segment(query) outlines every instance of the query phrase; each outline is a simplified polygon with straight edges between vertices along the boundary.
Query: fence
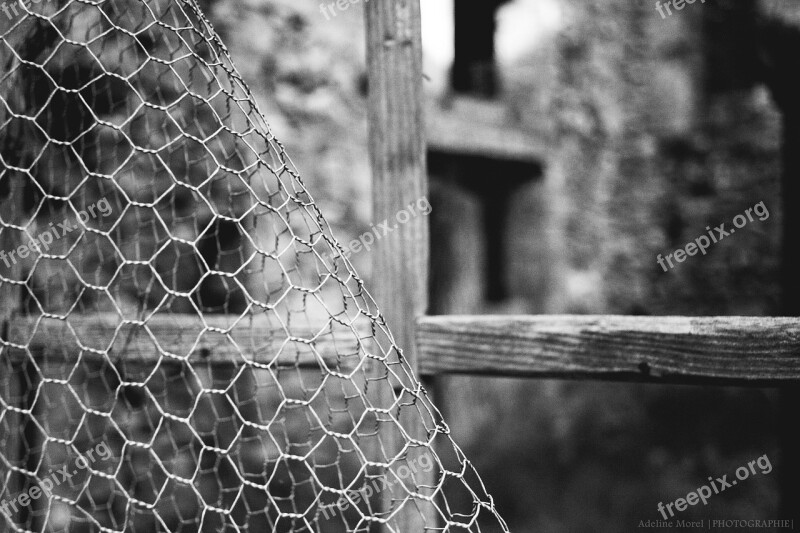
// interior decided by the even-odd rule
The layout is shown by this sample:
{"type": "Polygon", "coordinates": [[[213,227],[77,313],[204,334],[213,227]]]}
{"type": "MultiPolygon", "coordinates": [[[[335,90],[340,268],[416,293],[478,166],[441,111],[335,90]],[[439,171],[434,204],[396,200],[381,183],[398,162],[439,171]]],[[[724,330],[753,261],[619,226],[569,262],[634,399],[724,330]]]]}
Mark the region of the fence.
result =
{"type": "MultiPolygon", "coordinates": [[[[215,32],[193,1],[91,2],[64,0],[28,4],[2,35],[2,188],[0,286],[3,296],[0,386],[0,520],[7,531],[222,531],[421,531],[442,522],[451,530],[481,531],[487,522],[505,528],[483,486],[414,375],[375,304],[347,260],[280,143],[274,137],[215,32]]],[[[379,3],[374,21],[382,34],[415,30],[419,8],[411,2],[392,10],[379,3]]],[[[396,50],[419,52],[405,33],[398,36],[396,50]]]]}
{"type": "MultiPolygon", "coordinates": [[[[795,384],[800,378],[798,321],[790,318],[514,317],[427,317],[428,219],[417,216],[377,243],[375,302],[352,269],[280,143],[273,136],[220,41],[193,1],[100,3],[71,0],[31,4],[0,38],[5,48],[2,84],[0,241],[10,261],[0,261],[3,328],[0,340],[0,511],[4,528],[16,531],[229,530],[310,531],[507,531],[492,501],[415,376],[460,373],[692,383],[795,384]],[[111,452],[88,461],[85,454],[102,444],[111,452]],[[58,485],[49,489],[45,480],[66,467],[58,485]]],[[[374,219],[385,219],[427,192],[422,115],[419,1],[371,1],[366,8],[374,219]]]]}

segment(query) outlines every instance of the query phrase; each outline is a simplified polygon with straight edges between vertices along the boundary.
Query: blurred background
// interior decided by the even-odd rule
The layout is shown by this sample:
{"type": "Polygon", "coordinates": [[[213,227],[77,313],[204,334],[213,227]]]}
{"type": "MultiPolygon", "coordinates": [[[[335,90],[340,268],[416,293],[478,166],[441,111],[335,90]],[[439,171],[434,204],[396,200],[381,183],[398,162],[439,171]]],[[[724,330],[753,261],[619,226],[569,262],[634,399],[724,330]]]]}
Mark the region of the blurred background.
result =
{"type": "MultiPolygon", "coordinates": [[[[793,101],[800,36],[800,6],[795,0],[705,0],[663,16],[651,0],[422,0],[431,230],[430,314],[786,315],[781,288],[782,173],[800,152],[781,148],[798,141],[798,107],[793,101]],[[669,253],[761,201],[771,214],[665,274],[655,256],[669,253]]],[[[458,376],[437,379],[435,399],[458,442],[480,472],[501,513],[514,533],[632,531],[641,520],[658,520],[657,503],[670,502],[766,453],[775,468],[680,514],[680,519],[780,519],[778,482],[784,458],[779,445],[780,399],[775,390],[509,379],[458,376]]],[[[200,0],[201,5],[258,100],[274,134],[283,143],[340,243],[349,242],[378,222],[372,218],[367,138],[363,2],[325,9],[315,0],[200,0]]],[[[221,399],[194,403],[194,391],[232,381],[232,375],[190,375],[179,367],[149,384],[152,399],[141,390],[122,390],[104,371],[88,367],[80,369],[100,412],[113,403],[112,390],[125,397],[120,416],[128,421],[114,438],[87,422],[84,441],[116,440],[119,457],[122,442],[151,439],[158,401],[167,402],[168,389],[191,391],[173,406],[176,412],[197,409],[201,436],[219,447],[238,426],[230,404],[221,399]]],[[[235,492],[233,474],[221,485],[216,455],[197,456],[191,436],[166,430],[160,435],[187,471],[200,464],[220,503],[235,492]]],[[[31,295],[56,314],[79,298],[65,296],[76,283],[40,267],[31,276],[31,295]]],[[[129,458],[136,471],[122,473],[130,493],[155,505],[162,480],[150,458],[129,458]]],[[[172,304],[172,311],[187,312],[199,300],[204,308],[239,312],[245,301],[226,285],[201,286],[195,299],[172,304]]],[[[215,226],[207,237],[210,261],[241,263],[239,237],[215,226]]],[[[160,503],[177,530],[197,531],[190,519],[195,496],[187,489],[160,503]]],[[[97,149],[97,168],[128,156],[109,131],[93,140],[74,141],[85,154],[97,149]]],[[[257,398],[258,376],[243,373],[231,395],[241,404],[275,410],[274,390],[257,398]]],[[[51,138],[73,141],[80,120],[61,120],[58,110],[76,105],[48,101],[47,124],[51,138]]],[[[190,233],[211,214],[198,211],[191,198],[183,198],[166,219],[190,233]]],[[[165,170],[148,166],[141,158],[121,175],[149,180],[134,187],[155,195],[165,170]]],[[[38,408],[56,422],[62,412],[64,440],[86,410],[54,401],[38,408]]],[[[181,269],[179,250],[162,262],[176,286],[199,278],[200,272],[181,269]]],[[[181,86],[155,72],[143,81],[155,102],[181,86]]],[[[349,258],[370,287],[372,256],[364,250],[349,258]]],[[[263,478],[266,457],[242,443],[241,454],[263,478]]],[[[65,77],[77,60],[63,48],[54,62],[65,77]]],[[[307,482],[281,471],[275,493],[307,482]]],[[[262,493],[238,511],[243,518],[265,507],[262,493]]],[[[143,115],[131,126],[147,145],[148,117],[143,115]]],[[[48,451],[50,464],[64,464],[69,453],[48,451]]],[[[137,252],[148,257],[150,241],[134,239],[137,252]]],[[[102,52],[124,66],[123,55],[112,47],[102,52]]],[[[151,516],[139,516],[141,531],[155,528],[151,516]]],[[[0,444],[16,429],[4,418],[0,444]]],[[[208,195],[235,196],[240,192],[222,187],[208,195]]],[[[290,377],[290,387],[306,390],[299,375],[290,377]]],[[[252,529],[270,526],[267,518],[258,516],[252,529]]],[[[114,87],[98,86],[96,94],[114,94],[114,87]]],[[[107,191],[86,192],[86,204],[107,191]]],[[[129,271],[124,280],[135,286],[138,273],[129,271]]],[[[99,484],[92,490],[100,496],[113,490],[99,484]]],[[[130,104],[108,101],[108,112],[130,104]]],[[[187,175],[206,176],[202,169],[184,169],[187,175]]],[[[61,215],[52,206],[43,223],[61,215]]],[[[129,221],[141,233],[144,221],[129,221]]],[[[36,101],[37,91],[21,91],[36,101]]]]}
{"type": "MultiPolygon", "coordinates": [[[[432,238],[431,314],[588,313],[647,315],[780,315],[781,204],[780,194],[782,123],[791,112],[778,96],[794,83],[800,15],[796,1],[698,1],[663,18],[651,1],[496,0],[480,2],[422,0],[432,238]],[[772,215],[665,274],[654,258],[669,252],[762,200],[772,215]]],[[[779,402],[775,391],[754,389],[452,377],[438,380],[436,401],[467,456],[473,459],[513,532],[630,531],[642,520],[659,518],[656,503],[670,501],[760,455],[768,454],[776,468],[681,514],[683,519],[779,517],[778,474],[782,466],[777,437],[779,402]]],[[[317,1],[209,1],[209,14],[258,98],[276,135],[284,142],[338,238],[344,243],[367,231],[372,220],[366,139],[363,5],[323,12],[317,1]]],[[[350,257],[369,285],[371,254],[363,252],[350,257]]]]}

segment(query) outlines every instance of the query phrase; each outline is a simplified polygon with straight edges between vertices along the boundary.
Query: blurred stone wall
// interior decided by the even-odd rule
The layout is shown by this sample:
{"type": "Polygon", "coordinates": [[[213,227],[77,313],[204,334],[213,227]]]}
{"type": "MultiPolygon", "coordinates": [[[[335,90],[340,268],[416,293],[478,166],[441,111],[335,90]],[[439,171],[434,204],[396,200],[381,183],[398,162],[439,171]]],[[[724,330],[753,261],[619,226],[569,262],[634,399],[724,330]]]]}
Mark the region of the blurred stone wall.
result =
{"type": "MultiPolygon", "coordinates": [[[[470,312],[585,313],[668,315],[768,315],[778,313],[781,224],[780,185],[781,115],[767,86],[758,79],[756,38],[758,17],[797,21],[798,5],[785,2],[697,2],[662,19],[652,2],[611,1],[597,2],[560,2],[560,29],[513,64],[502,64],[504,101],[526,125],[545,125],[548,136],[543,179],[522,189],[512,201],[508,232],[507,280],[513,294],[505,305],[475,304],[470,312]],[[752,223],[665,273],[655,257],[670,253],[724,222],[729,231],[733,217],[762,201],[770,218],[752,223]]],[[[742,462],[767,453],[779,464],[776,431],[777,399],[773,391],[719,387],[709,388],[454,377],[447,380],[440,402],[459,406],[447,409],[447,420],[483,475],[515,531],[628,531],[641,520],[660,518],[655,504],[684,495],[708,476],[731,472],[742,462]]],[[[680,518],[777,516],[777,475],[755,479],[699,509],[692,508],[680,518]]],[[[501,20],[523,15],[527,1],[517,0],[506,7],[501,20]]],[[[457,216],[434,211],[434,217],[457,216]]]]}
{"type": "MultiPolygon", "coordinates": [[[[503,64],[504,100],[518,120],[548,132],[544,178],[520,189],[510,204],[506,265],[511,297],[505,306],[487,306],[457,282],[449,290],[458,297],[452,311],[481,312],[762,315],[777,312],[780,225],[779,186],[780,115],[765,85],[730,75],[745,58],[737,46],[747,46],[747,25],[720,32],[731,19],[731,2],[697,2],[663,20],[649,1],[562,2],[560,28],[515,62],[503,64]],[[761,201],[769,208],[770,219],[749,226],[665,274],[656,262],[656,255],[669,253],[761,201]]],[[[657,519],[655,504],[685,495],[711,475],[721,475],[766,452],[780,469],[775,440],[775,397],[766,391],[587,383],[458,378],[436,402],[446,406],[448,424],[476,463],[514,531],[626,531],[641,519],[657,519]]],[[[326,19],[316,2],[289,0],[206,0],[207,13],[256,96],[277,138],[284,143],[337,237],[344,243],[367,230],[371,221],[366,129],[363,18],[360,4],[326,19]]],[[[719,496],[704,509],[688,511],[683,517],[776,518],[776,473],[719,496]]],[[[447,199],[433,215],[432,224],[475,227],[480,214],[474,197],[436,185],[438,195],[447,199]]],[[[451,244],[475,259],[464,279],[480,278],[480,237],[461,236],[451,244]]],[[[758,8],[790,22],[800,20],[800,11],[788,3],[762,1],[758,8]]],[[[369,253],[352,256],[357,270],[369,278],[369,253]]],[[[507,7],[506,18],[534,0],[518,0],[507,7]]]]}
{"type": "MultiPolygon", "coordinates": [[[[274,134],[285,146],[313,197],[341,243],[346,243],[370,228],[371,217],[371,188],[367,148],[365,51],[362,4],[356,4],[327,18],[321,11],[319,2],[284,0],[211,0],[208,12],[214,26],[231,52],[237,67],[253,91],[274,134]]],[[[351,260],[360,274],[368,278],[371,270],[369,254],[353,254],[351,260]]]]}
{"type": "MultiPolygon", "coordinates": [[[[748,76],[748,27],[729,2],[697,2],[663,20],[650,1],[608,0],[593,2],[551,1],[560,6],[558,30],[533,43],[530,52],[502,65],[503,100],[519,123],[547,133],[543,178],[519,189],[510,204],[506,272],[511,297],[503,304],[488,305],[480,299],[483,266],[479,199],[435,181],[432,193],[444,200],[435,205],[431,224],[448,227],[454,242],[431,250],[458,249],[470,260],[448,284],[450,312],[481,312],[759,315],[777,313],[780,224],[779,187],[780,116],[767,88],[748,76]],[[771,217],[748,227],[666,273],[656,263],[657,254],[667,254],[763,200],[771,217]]],[[[777,472],[749,482],[682,517],[777,518],[776,476],[781,466],[775,439],[775,398],[769,391],[492,379],[456,378],[441,389],[437,403],[443,406],[456,438],[474,460],[514,531],[627,531],[642,519],[657,519],[656,504],[683,496],[711,475],[724,475],[743,463],[768,452],[777,472]]],[[[206,0],[206,11],[257,98],[277,138],[284,143],[337,237],[345,243],[368,229],[371,221],[366,126],[363,20],[360,4],[326,18],[316,2],[289,0],[206,0]]],[[[132,394],[131,432],[148,419],[151,405],[132,394]]],[[[759,6],[788,21],[800,19],[796,6],[764,1],[759,6]]],[[[362,252],[350,258],[369,284],[371,254],[362,252]]],[[[500,16],[519,19],[533,0],[515,0],[500,16]]],[[[248,455],[255,469],[266,460],[255,452],[248,455]]],[[[145,471],[127,476],[134,481],[149,474],[145,471]]]]}
{"type": "MultiPolygon", "coordinates": [[[[765,84],[730,76],[747,45],[747,27],[731,13],[731,2],[695,3],[663,20],[649,1],[554,2],[560,6],[557,31],[533,41],[530,52],[502,65],[503,100],[519,123],[547,131],[544,178],[520,188],[510,204],[506,273],[511,298],[501,306],[482,303],[478,286],[485,270],[478,198],[434,178],[432,223],[453,239],[432,248],[434,262],[445,260],[436,254],[456,247],[471,260],[446,281],[450,312],[479,312],[763,315],[777,313],[780,228],[779,181],[780,115],[765,84]],[[755,222],[665,274],[655,256],[671,252],[733,217],[762,200],[770,212],[769,220],[755,222]]],[[[441,384],[438,400],[457,439],[467,447],[514,531],[623,531],[642,519],[658,519],[655,504],[685,495],[710,475],[721,475],[765,452],[779,464],[775,433],[776,398],[768,391],[458,377],[441,384]]],[[[362,15],[357,5],[327,21],[314,2],[220,2],[213,3],[212,18],[259,99],[278,138],[285,143],[338,237],[345,242],[367,229],[370,220],[363,71],[362,15]]],[[[688,519],[716,515],[728,518],[777,517],[776,474],[749,483],[684,516],[688,519]]],[[[792,4],[763,1],[757,8],[787,20],[798,19],[792,4]]],[[[500,21],[524,17],[532,1],[516,0],[503,9],[500,21]]],[[[355,267],[369,278],[369,253],[354,255],[355,267]]],[[[441,77],[428,65],[435,99],[441,96],[441,77]]]]}
{"type": "MultiPolygon", "coordinates": [[[[764,84],[711,91],[702,18],[713,11],[724,18],[726,9],[711,3],[689,7],[663,20],[649,2],[635,6],[625,2],[573,4],[565,28],[545,53],[538,50],[536,60],[556,81],[543,83],[548,105],[537,118],[551,125],[552,147],[547,157],[544,192],[535,184],[518,197],[512,220],[520,221],[510,233],[520,246],[511,246],[511,265],[529,263],[519,254],[551,256],[547,271],[519,268],[511,270],[512,283],[533,302],[536,311],[641,314],[768,314],[777,312],[780,211],[779,200],[780,116],[764,84]],[[705,227],[725,223],[729,229],[733,217],[762,200],[770,211],[769,220],[750,223],[737,234],[710,248],[707,255],[691,257],[666,274],[656,262],[657,254],[665,255],[706,233],[705,227]],[[546,245],[526,246],[524,227],[530,225],[522,214],[534,208],[547,236],[546,245]],[[540,287],[542,276],[550,281],[546,293],[528,294],[525,287],[540,287]]],[[[509,98],[517,98],[522,89],[517,85],[509,98]]]]}

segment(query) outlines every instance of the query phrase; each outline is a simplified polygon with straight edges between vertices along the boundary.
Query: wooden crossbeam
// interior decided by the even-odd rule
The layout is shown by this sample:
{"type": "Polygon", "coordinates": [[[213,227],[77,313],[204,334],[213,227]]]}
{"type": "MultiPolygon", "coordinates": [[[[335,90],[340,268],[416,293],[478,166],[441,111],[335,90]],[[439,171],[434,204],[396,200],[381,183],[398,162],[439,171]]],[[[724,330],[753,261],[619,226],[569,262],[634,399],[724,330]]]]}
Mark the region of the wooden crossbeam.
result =
{"type": "Polygon", "coordinates": [[[418,320],[417,338],[421,373],[431,375],[452,373],[522,377],[582,378],[669,383],[777,385],[800,381],[800,318],[726,317],[560,316],[542,315],[538,316],[444,316],[424,317],[418,320]]]}
{"type": "MultiPolygon", "coordinates": [[[[800,382],[800,319],[755,317],[683,317],[577,316],[538,315],[534,316],[449,316],[421,317],[417,322],[417,342],[420,373],[430,375],[453,373],[523,377],[586,378],[610,380],[699,384],[778,385],[800,382]]],[[[288,342],[286,331],[257,319],[232,324],[230,317],[208,315],[201,321],[196,315],[156,315],[143,324],[121,324],[117,314],[71,315],[67,321],[22,316],[10,320],[3,329],[2,342],[24,345],[34,354],[47,353],[48,359],[64,357],[105,358],[85,348],[110,352],[111,359],[122,357],[127,361],[156,363],[166,352],[189,355],[189,360],[210,363],[240,363],[245,359],[265,364],[317,367],[320,358],[331,368],[342,370],[357,362],[358,341],[351,335],[331,335],[325,327],[292,328],[295,340],[288,342]]],[[[9,354],[18,359],[27,357],[27,352],[5,345],[0,356],[9,354]]],[[[369,332],[361,332],[358,337],[367,343],[369,332]]]]}
{"type": "Polygon", "coordinates": [[[35,357],[46,357],[48,361],[77,360],[78,356],[85,360],[107,360],[154,364],[160,360],[185,358],[189,361],[210,364],[241,364],[246,361],[265,365],[319,368],[322,361],[331,371],[344,372],[354,369],[364,355],[359,344],[368,343],[372,335],[367,331],[357,331],[357,338],[347,326],[322,322],[318,327],[291,327],[292,337],[283,329],[261,317],[245,318],[235,322],[232,317],[221,315],[206,315],[202,319],[196,315],[163,314],[150,317],[143,323],[124,323],[117,314],[107,313],[94,315],[70,315],[67,321],[29,316],[19,316],[9,320],[3,329],[2,353],[18,361],[28,359],[28,351],[35,357]]]}
{"type": "MultiPolygon", "coordinates": [[[[421,375],[464,374],[525,377],[588,378],[627,381],[775,385],[800,382],[800,319],[756,317],[677,317],[533,315],[529,316],[428,316],[417,319],[417,343],[421,375]]],[[[342,326],[320,326],[293,327],[291,339],[284,330],[258,318],[233,324],[228,316],[206,315],[203,322],[195,315],[155,315],[142,324],[122,323],[117,314],[71,315],[68,321],[21,316],[11,319],[3,329],[3,353],[18,361],[27,357],[27,352],[12,345],[26,346],[34,356],[46,355],[51,361],[73,358],[99,359],[124,357],[128,361],[154,363],[169,354],[211,364],[252,362],[282,366],[319,367],[319,360],[339,372],[354,368],[359,360],[359,344],[370,342],[370,332],[356,330],[357,338],[342,326]]]]}

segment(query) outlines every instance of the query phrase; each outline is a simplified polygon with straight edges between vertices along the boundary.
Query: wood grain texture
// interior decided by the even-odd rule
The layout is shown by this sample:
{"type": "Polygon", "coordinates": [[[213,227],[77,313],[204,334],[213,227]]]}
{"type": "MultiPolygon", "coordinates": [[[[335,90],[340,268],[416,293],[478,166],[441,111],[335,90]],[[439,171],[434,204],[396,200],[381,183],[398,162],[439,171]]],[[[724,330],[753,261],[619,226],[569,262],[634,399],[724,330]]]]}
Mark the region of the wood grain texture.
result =
{"type": "Polygon", "coordinates": [[[800,382],[800,318],[725,317],[559,316],[458,316],[424,317],[418,321],[418,347],[420,354],[420,371],[425,374],[461,373],[523,377],[587,378],[632,381],[711,384],[722,383],[775,385],[800,382]]]}
{"type": "MultiPolygon", "coordinates": [[[[34,356],[46,356],[48,361],[70,360],[79,358],[101,360],[118,359],[145,364],[155,364],[161,359],[186,359],[191,362],[214,364],[251,362],[263,365],[319,368],[321,361],[330,369],[340,372],[352,370],[360,362],[359,342],[348,328],[341,326],[331,334],[329,326],[292,328],[293,337],[289,337],[285,330],[258,319],[246,319],[234,324],[230,317],[207,315],[202,320],[196,315],[155,315],[142,324],[123,323],[117,314],[71,315],[67,321],[26,316],[16,317],[6,324],[3,340],[12,344],[4,350],[15,360],[27,359],[27,351],[12,345],[27,346],[34,356]]],[[[371,332],[358,332],[358,337],[366,342],[371,332]]]]}
{"type": "MultiPolygon", "coordinates": [[[[367,54],[369,149],[372,174],[373,220],[376,224],[385,220],[394,227],[397,214],[428,194],[423,115],[421,22],[420,0],[375,0],[365,4],[366,44],[367,54]]],[[[428,304],[429,233],[427,216],[412,217],[376,242],[373,252],[373,284],[370,289],[392,332],[397,345],[415,372],[417,368],[414,319],[426,313],[428,304]]],[[[407,501],[399,510],[392,521],[397,529],[381,528],[386,531],[423,532],[437,525],[437,513],[433,505],[407,501]]],[[[412,407],[400,410],[399,421],[410,434],[423,433],[422,423],[416,410],[412,407]]],[[[406,440],[398,429],[382,430],[381,438],[402,447],[406,440]]],[[[387,512],[391,507],[391,495],[386,490],[382,495],[382,511],[387,512]]],[[[432,475],[425,479],[417,479],[418,485],[436,485],[432,475]]],[[[392,391],[385,387],[384,394],[391,395],[392,391]]]]}
{"type": "MultiPolygon", "coordinates": [[[[423,126],[421,42],[419,0],[381,1],[366,3],[368,83],[369,89],[369,137],[372,174],[373,222],[388,220],[393,227],[399,212],[428,194],[423,126]]],[[[393,336],[413,367],[416,359],[414,347],[414,317],[426,314],[428,298],[428,221],[426,216],[417,215],[376,241],[372,254],[374,283],[370,289],[392,329],[393,336]]]]}

